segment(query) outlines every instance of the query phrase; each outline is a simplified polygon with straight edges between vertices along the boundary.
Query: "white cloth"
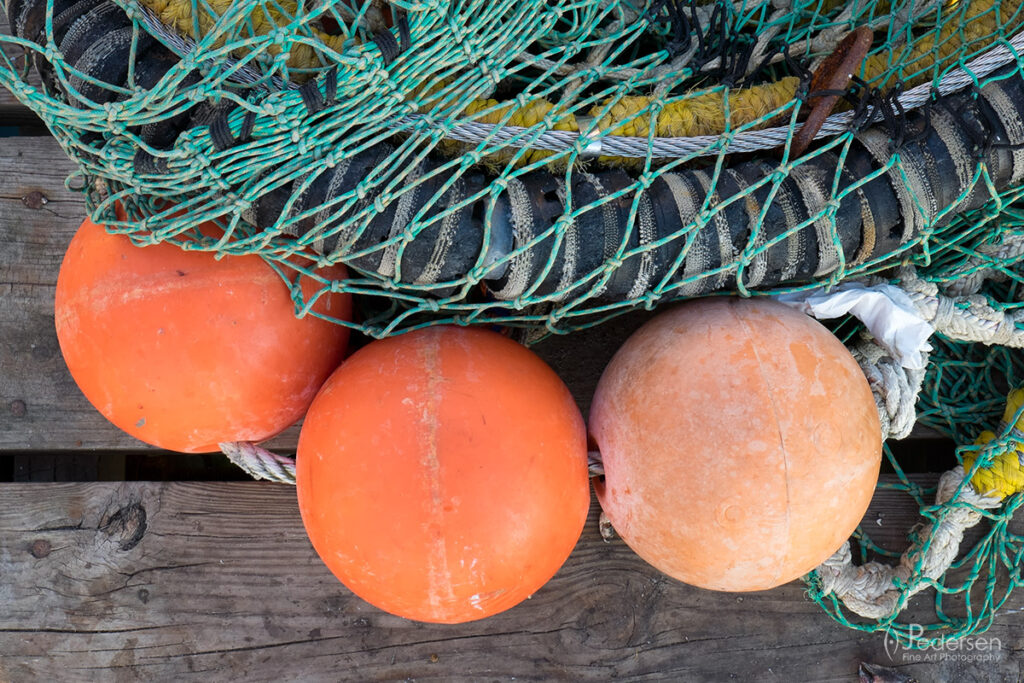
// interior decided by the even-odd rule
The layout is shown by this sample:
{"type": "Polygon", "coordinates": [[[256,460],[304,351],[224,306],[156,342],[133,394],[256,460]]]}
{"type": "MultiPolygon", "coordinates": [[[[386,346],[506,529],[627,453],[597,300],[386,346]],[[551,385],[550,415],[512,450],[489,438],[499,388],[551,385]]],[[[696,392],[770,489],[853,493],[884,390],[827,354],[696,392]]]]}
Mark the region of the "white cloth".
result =
{"type": "Polygon", "coordinates": [[[925,367],[927,353],[932,349],[927,340],[934,333],[934,328],[920,317],[910,297],[898,287],[886,284],[866,285],[859,282],[843,282],[829,291],[819,288],[774,296],[780,302],[798,309],[818,319],[828,319],[850,314],[859,319],[876,339],[905,369],[921,369],[925,367]]]}

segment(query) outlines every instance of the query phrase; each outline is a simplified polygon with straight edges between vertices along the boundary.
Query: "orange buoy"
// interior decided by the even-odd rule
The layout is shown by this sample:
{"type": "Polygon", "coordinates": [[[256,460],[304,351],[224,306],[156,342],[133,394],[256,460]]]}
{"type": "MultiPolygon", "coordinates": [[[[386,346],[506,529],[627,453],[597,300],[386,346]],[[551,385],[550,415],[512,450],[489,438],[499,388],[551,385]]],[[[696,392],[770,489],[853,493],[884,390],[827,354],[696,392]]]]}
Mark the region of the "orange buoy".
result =
{"type": "Polygon", "coordinates": [[[548,581],[567,559],[582,531],[590,503],[584,418],[560,378],[532,352],[499,334],[476,328],[435,327],[373,342],[349,357],[320,390],[305,419],[299,440],[296,475],[300,513],[313,546],[331,571],[354,593],[379,608],[407,618],[427,622],[458,623],[486,617],[517,605],[548,581]]]}
{"type": "MultiPolygon", "coordinates": [[[[343,358],[348,338],[347,328],[312,316],[296,318],[289,288],[267,263],[257,256],[228,256],[219,260],[210,252],[186,251],[168,243],[136,248],[126,236],[111,235],[87,219],[69,244],[59,273],[55,301],[55,324],[61,351],[74,380],[88,400],[112,423],[142,441],[169,450],[188,452],[215,452],[220,442],[265,440],[301,418],[318,389],[343,358]]],[[[314,310],[341,319],[350,318],[351,302],[348,294],[332,294],[320,297],[314,310]]],[[[302,286],[312,294],[318,286],[307,277],[302,286]]],[[[344,268],[329,270],[327,277],[344,278],[344,268]]]]}
{"type": "Polygon", "coordinates": [[[595,486],[601,506],[618,533],[633,550],[657,569],[687,583],[715,590],[744,591],[772,588],[807,573],[837,550],[863,518],[877,481],[881,455],[881,432],[875,404],[863,373],[843,344],[816,320],[776,302],[762,299],[713,298],[691,301],[652,319],[628,339],[602,374],[591,408],[589,426],[604,463],[605,478],[595,486]]]}

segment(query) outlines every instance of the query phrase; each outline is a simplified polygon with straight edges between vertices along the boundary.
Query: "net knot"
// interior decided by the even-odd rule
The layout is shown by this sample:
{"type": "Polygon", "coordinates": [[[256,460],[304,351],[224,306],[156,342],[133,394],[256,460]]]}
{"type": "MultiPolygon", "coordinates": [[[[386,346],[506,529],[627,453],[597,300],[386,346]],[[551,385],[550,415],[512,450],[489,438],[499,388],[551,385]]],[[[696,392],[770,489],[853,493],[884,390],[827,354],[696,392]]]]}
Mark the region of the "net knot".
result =
{"type": "Polygon", "coordinates": [[[123,124],[118,127],[117,119],[123,109],[123,105],[118,102],[107,102],[102,105],[106,116],[108,128],[118,134],[123,133],[124,128],[123,124]]]}
{"type": "MultiPolygon", "coordinates": [[[[294,42],[291,30],[286,26],[279,26],[268,32],[268,37],[273,44],[281,46],[286,45],[290,46],[294,42]]],[[[282,54],[282,56],[286,62],[287,58],[282,54]]]]}

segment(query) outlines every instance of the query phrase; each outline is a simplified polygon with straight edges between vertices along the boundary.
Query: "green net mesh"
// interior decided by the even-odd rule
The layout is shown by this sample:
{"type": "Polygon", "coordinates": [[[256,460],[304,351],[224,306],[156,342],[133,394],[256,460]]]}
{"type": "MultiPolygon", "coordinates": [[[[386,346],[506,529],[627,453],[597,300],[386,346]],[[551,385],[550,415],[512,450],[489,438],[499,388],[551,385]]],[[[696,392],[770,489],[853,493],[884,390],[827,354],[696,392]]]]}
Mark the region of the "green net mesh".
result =
{"type": "Polygon", "coordinates": [[[375,337],[436,322],[516,324],[568,331],[630,309],[721,290],[748,292],[833,282],[883,269],[903,259],[930,259],[1016,198],[1018,132],[1003,102],[1017,95],[1016,44],[1009,41],[1022,25],[1019,1],[870,3],[557,1],[338,3],[77,0],[7,0],[14,37],[3,37],[0,81],[40,115],[79,165],[94,216],[141,242],[169,241],[222,253],[255,253],[315,273],[324,264],[346,263],[351,279],[322,285],[363,294],[361,330],[375,337]],[[864,82],[822,130],[830,136],[799,157],[789,147],[809,109],[810,69],[858,25],[873,28],[875,41],[858,70],[864,82]],[[994,82],[992,106],[973,108],[973,88],[994,82]],[[918,86],[904,107],[926,105],[904,118],[894,96],[918,86]],[[220,239],[195,234],[205,220],[224,230],[220,239]],[[29,85],[33,67],[42,74],[42,88],[29,85]]]}
{"type": "MultiPolygon", "coordinates": [[[[12,35],[0,36],[0,82],[40,116],[81,170],[70,182],[84,192],[95,219],[143,244],[162,241],[225,254],[260,254],[290,279],[298,312],[309,312],[317,287],[300,287],[296,272],[328,289],[359,294],[360,319],[344,323],[376,338],[434,323],[496,323],[562,333],[589,326],[629,310],[717,292],[770,293],[835,283],[909,263],[940,286],[982,270],[1013,275],[1014,262],[982,248],[1021,231],[1024,218],[1024,88],[1018,52],[1024,20],[1019,0],[906,1],[682,0],[317,1],[260,0],[5,0],[12,35]],[[827,98],[819,79],[848,31],[868,26],[874,38],[811,148],[794,145],[812,110],[827,98]],[[332,280],[323,267],[344,263],[350,277],[332,280]]],[[[941,343],[921,403],[925,419],[967,444],[976,436],[962,432],[1000,412],[1006,389],[1022,379],[1011,352],[941,343]]],[[[967,576],[938,586],[934,629],[964,634],[985,626],[1018,579],[1019,539],[1006,529],[1019,495],[986,514],[991,530],[954,568],[967,576]],[[942,610],[942,597],[980,589],[984,592],[955,617],[942,610]]],[[[833,599],[820,598],[828,613],[856,628],[907,632],[895,620],[851,621],[833,599]]],[[[891,459],[905,489],[931,518],[947,513],[934,508],[891,459]]],[[[1017,288],[1004,286],[992,300],[1015,307],[1017,288]]],[[[886,553],[860,534],[861,554],[886,553]]]]}

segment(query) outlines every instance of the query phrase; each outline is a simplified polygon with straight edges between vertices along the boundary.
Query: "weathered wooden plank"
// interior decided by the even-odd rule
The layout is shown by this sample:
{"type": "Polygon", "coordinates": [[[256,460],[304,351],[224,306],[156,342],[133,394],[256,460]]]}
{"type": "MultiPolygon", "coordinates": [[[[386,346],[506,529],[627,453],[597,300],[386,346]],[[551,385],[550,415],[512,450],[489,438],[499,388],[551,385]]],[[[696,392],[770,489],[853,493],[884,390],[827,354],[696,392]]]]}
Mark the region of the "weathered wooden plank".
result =
{"type": "MultiPolygon", "coordinates": [[[[382,613],[351,595],[321,564],[304,535],[292,489],[263,483],[105,483],[101,484],[4,484],[0,493],[0,681],[183,680],[316,681],[402,679],[465,680],[572,680],[576,679],[850,681],[862,659],[896,666],[921,680],[994,681],[1019,680],[1024,624],[1017,597],[988,634],[1001,640],[993,661],[977,664],[953,661],[916,664],[897,654],[891,662],[880,637],[843,629],[807,600],[798,581],[770,591],[739,595],[702,591],[665,578],[645,565],[622,542],[603,543],[592,512],[581,542],[561,572],[529,601],[485,621],[456,626],[421,625],[382,613]]],[[[883,495],[868,516],[908,522],[908,506],[883,495]]]]}
{"type": "Polygon", "coordinates": [[[0,450],[95,448],[105,446],[137,449],[145,447],[105,422],[78,392],[61,358],[53,324],[53,297],[57,274],[64,249],[86,213],[80,196],[64,188],[64,180],[74,167],[52,138],[7,138],[0,156],[0,239],[5,247],[0,252],[0,431],[0,450]]]}
{"type": "MultiPolygon", "coordinates": [[[[0,451],[99,449],[141,450],[149,448],[106,422],[79,393],[61,357],[53,323],[53,300],[56,280],[64,250],[87,213],[81,196],[64,188],[64,180],[75,168],[52,138],[6,138],[0,146],[0,332],[0,451]]],[[[292,448],[297,440],[297,428],[292,428],[268,444],[272,447],[292,448]]]]}
{"type": "MultiPolygon", "coordinates": [[[[27,126],[38,129],[43,124],[35,114],[14,97],[10,91],[0,85],[0,128],[7,127],[18,127],[27,126]]],[[[9,25],[3,11],[3,3],[0,3],[0,34],[9,35],[9,25]]],[[[36,72],[32,70],[28,74],[30,84],[38,86],[40,81],[36,72]]]]}
{"type": "Polygon", "coordinates": [[[0,282],[0,450],[38,447],[56,441],[57,448],[96,447],[87,427],[76,437],[73,431],[92,420],[92,408],[81,398],[62,363],[52,321],[53,291],[63,249],[85,213],[80,198],[64,188],[63,181],[73,168],[52,138],[6,138],[0,158],[0,282]],[[70,428],[54,441],[47,433],[62,434],[62,422],[70,428]]]}

